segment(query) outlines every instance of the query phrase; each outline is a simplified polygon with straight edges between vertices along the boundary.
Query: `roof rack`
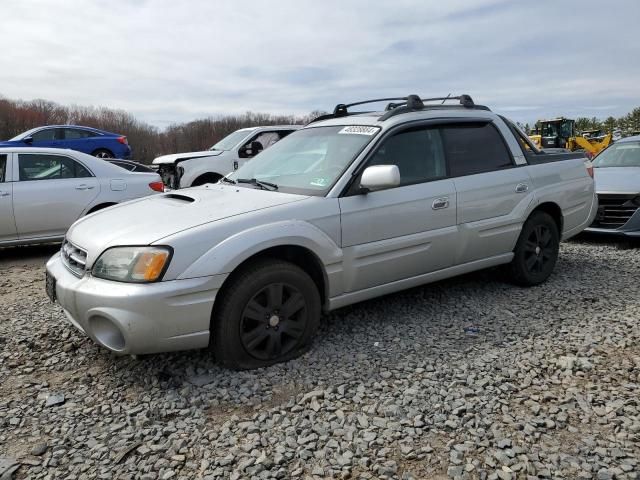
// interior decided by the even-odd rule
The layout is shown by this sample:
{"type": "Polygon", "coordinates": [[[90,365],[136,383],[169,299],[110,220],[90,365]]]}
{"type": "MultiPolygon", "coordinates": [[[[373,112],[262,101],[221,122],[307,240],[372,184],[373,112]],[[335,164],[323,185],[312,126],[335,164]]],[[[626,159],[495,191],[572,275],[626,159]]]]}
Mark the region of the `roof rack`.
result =
{"type": "Polygon", "coordinates": [[[349,111],[350,107],[372,103],[389,102],[385,109],[385,113],[378,119],[381,121],[396,115],[425,109],[442,108],[451,108],[451,105],[446,106],[443,105],[445,101],[458,100],[460,104],[455,106],[470,109],[490,110],[485,106],[475,104],[472,98],[468,94],[463,94],[458,96],[436,97],[423,99],[416,95],[409,95],[405,97],[399,97],[383,98],[361,101],[348,104],[339,104],[335,106],[333,113],[320,116],[312,120],[310,123],[323,120],[373,112],[369,111],[361,111],[353,112],[349,111]],[[425,102],[432,102],[434,101],[442,101],[441,105],[425,105],[425,102]]]}

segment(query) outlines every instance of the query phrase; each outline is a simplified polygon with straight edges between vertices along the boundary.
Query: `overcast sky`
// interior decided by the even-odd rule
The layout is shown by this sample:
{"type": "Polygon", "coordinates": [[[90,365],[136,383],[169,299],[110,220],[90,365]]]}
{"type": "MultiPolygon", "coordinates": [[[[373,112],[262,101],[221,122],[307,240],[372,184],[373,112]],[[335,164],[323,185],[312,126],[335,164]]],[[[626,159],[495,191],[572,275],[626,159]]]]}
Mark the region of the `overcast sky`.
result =
{"type": "Polygon", "coordinates": [[[241,112],[300,113],[332,109],[335,103],[415,93],[425,96],[468,93],[477,101],[522,122],[551,115],[607,117],[621,115],[640,105],[640,0],[579,1],[413,0],[374,1],[346,0],[186,0],[0,0],[2,40],[0,44],[0,96],[16,99],[43,98],[65,104],[92,105],[126,109],[139,118],[160,127],[205,116],[241,112]]]}

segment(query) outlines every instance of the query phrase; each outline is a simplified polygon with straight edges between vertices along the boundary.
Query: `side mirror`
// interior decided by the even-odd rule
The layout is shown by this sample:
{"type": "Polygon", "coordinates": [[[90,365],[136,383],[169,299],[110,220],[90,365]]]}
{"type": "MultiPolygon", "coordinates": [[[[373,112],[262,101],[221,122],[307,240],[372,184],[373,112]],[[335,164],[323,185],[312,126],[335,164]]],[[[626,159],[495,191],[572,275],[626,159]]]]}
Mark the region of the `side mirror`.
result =
{"type": "Polygon", "coordinates": [[[360,187],[365,191],[375,191],[400,186],[400,173],[398,167],[395,165],[377,165],[368,167],[367,167],[362,174],[360,183],[360,187]]]}
{"type": "Polygon", "coordinates": [[[23,140],[22,140],[24,143],[31,144],[33,143],[33,137],[30,136],[23,138],[23,140]]]}
{"type": "Polygon", "coordinates": [[[238,151],[238,157],[241,158],[248,158],[252,156],[252,152],[250,146],[246,145],[241,147],[240,147],[238,151]]]}

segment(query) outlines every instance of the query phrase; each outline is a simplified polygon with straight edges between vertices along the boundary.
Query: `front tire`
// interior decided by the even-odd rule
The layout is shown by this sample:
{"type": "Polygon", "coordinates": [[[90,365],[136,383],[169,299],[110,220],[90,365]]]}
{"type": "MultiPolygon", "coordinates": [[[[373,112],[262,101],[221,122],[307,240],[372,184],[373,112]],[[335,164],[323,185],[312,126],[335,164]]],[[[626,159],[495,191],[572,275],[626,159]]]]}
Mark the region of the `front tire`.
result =
{"type": "Polygon", "coordinates": [[[559,249],[560,238],[557,224],[548,213],[538,211],[531,214],[523,226],[522,230],[514,250],[514,257],[509,266],[510,276],[514,283],[524,286],[532,286],[540,284],[547,280],[551,274],[557,261],[559,249]]]}
{"type": "Polygon", "coordinates": [[[220,303],[214,310],[211,329],[213,337],[210,343],[218,360],[227,367],[235,369],[250,369],[263,367],[295,358],[306,351],[318,327],[321,313],[321,302],[318,289],[309,275],[296,265],[276,259],[264,259],[249,266],[234,274],[221,293],[220,303]]]}

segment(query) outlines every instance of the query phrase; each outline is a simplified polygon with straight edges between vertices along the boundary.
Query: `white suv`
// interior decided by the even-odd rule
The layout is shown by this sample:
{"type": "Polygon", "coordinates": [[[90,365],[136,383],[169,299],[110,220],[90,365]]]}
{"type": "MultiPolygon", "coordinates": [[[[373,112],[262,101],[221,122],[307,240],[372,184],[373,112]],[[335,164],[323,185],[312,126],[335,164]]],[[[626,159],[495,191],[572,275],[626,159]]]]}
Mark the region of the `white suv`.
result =
{"type": "Polygon", "coordinates": [[[224,176],[237,169],[247,161],[301,127],[297,125],[286,125],[284,126],[252,127],[240,129],[230,134],[211,147],[209,150],[200,152],[190,152],[166,155],[155,158],[152,163],[159,166],[158,171],[167,187],[174,189],[203,185],[207,183],[214,183],[224,176]]]}

